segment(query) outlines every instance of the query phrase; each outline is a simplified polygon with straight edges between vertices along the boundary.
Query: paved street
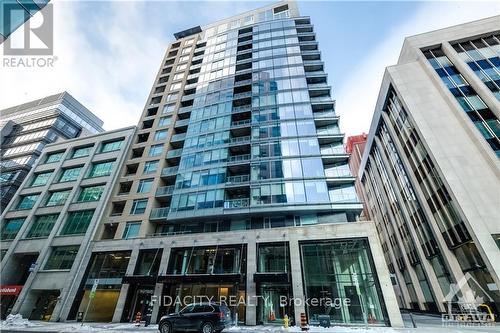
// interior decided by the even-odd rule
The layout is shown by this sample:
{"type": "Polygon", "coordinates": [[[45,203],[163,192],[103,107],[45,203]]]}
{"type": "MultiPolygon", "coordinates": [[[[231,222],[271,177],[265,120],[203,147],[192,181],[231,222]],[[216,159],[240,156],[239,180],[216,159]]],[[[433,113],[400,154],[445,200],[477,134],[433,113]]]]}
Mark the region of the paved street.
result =
{"type": "MultiPolygon", "coordinates": [[[[403,313],[403,317],[406,328],[401,328],[397,329],[382,327],[365,329],[361,327],[352,328],[348,327],[333,327],[329,328],[311,327],[309,333],[322,333],[326,332],[341,333],[362,333],[364,332],[377,333],[467,333],[471,332],[490,333],[500,333],[500,325],[493,327],[442,327],[440,316],[434,316],[415,314],[411,316],[403,313]],[[413,323],[415,323],[416,328],[413,328],[413,323]]],[[[28,321],[23,319],[14,321],[11,326],[2,321],[0,328],[2,333],[17,332],[59,333],[72,332],[110,332],[114,333],[137,332],[158,332],[158,325],[152,325],[148,327],[137,327],[133,324],[126,324],[122,323],[116,324],[94,323],[84,324],[83,326],[79,323],[51,323],[36,321],[28,321]]],[[[227,328],[224,332],[239,333],[258,333],[301,332],[300,327],[292,327],[286,330],[282,327],[276,326],[256,326],[252,327],[243,326],[227,328]]]]}

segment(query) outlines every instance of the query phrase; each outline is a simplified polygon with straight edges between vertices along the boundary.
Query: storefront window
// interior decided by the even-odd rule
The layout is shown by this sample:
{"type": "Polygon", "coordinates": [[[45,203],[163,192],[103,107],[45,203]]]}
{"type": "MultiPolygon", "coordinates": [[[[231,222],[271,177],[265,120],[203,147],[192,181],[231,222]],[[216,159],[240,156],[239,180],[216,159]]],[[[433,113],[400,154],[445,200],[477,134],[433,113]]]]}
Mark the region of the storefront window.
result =
{"type": "Polygon", "coordinates": [[[142,250],[139,252],[139,256],[137,264],[135,270],[134,275],[150,276],[154,276],[158,274],[159,267],[162,254],[162,249],[150,249],[148,250],[142,250]]]}
{"type": "Polygon", "coordinates": [[[258,273],[281,272],[289,272],[289,257],[288,244],[284,242],[283,243],[263,244],[259,244],[258,249],[258,273]]]}
{"type": "Polygon", "coordinates": [[[303,272],[305,285],[306,297],[310,304],[307,308],[311,324],[317,323],[321,315],[329,315],[331,323],[360,324],[365,322],[388,325],[388,320],[382,296],[366,239],[351,239],[349,240],[341,240],[305,243],[300,244],[303,261],[303,272]]]}

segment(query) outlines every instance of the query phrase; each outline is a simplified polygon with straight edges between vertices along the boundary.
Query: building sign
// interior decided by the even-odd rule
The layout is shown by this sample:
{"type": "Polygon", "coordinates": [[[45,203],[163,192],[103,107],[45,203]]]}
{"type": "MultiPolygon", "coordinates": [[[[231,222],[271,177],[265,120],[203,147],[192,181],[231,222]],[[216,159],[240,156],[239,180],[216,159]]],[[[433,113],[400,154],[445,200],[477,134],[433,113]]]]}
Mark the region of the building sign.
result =
{"type": "Polygon", "coordinates": [[[2,296],[11,295],[18,296],[23,286],[21,285],[4,285],[0,286],[0,295],[2,296]]]}

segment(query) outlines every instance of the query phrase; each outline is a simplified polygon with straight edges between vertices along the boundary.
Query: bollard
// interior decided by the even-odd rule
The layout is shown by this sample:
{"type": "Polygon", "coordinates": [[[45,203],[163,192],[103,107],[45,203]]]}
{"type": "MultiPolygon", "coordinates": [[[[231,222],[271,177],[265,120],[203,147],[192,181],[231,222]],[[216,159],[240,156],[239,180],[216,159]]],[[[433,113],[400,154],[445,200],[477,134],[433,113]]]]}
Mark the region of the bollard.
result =
{"type": "Polygon", "coordinates": [[[306,315],[305,313],[301,313],[301,331],[306,331],[306,332],[308,331],[308,327],[306,315]]]}
{"type": "Polygon", "coordinates": [[[139,327],[141,322],[142,316],[141,312],[137,312],[135,320],[135,325],[139,327]]]}

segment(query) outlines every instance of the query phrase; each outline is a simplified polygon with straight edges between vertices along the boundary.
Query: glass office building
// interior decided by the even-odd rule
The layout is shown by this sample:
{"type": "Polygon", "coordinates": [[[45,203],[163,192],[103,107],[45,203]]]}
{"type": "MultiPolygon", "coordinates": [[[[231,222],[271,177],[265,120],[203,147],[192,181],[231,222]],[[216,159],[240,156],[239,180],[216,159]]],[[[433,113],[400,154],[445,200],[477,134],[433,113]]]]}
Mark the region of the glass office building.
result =
{"type": "MultiPolygon", "coordinates": [[[[252,325],[260,323],[282,324],[285,314],[296,320],[305,311],[316,323],[321,309],[310,310],[306,305],[280,304],[279,298],[316,297],[323,286],[303,287],[301,280],[310,272],[301,266],[299,243],[337,239],[343,234],[357,244],[359,239],[365,239],[365,250],[377,246],[376,239],[369,239],[371,224],[359,223],[359,233],[348,233],[363,208],[354,190],[354,178],[349,171],[343,139],[311,19],[299,15],[295,2],[282,2],[226,19],[203,27],[197,26],[175,34],[176,40],[169,45],[142,115],[129,154],[97,234],[94,251],[132,250],[127,271],[122,278],[123,285],[113,313],[109,313],[113,321],[132,321],[152,296],[183,299],[187,296],[247,300],[231,306],[233,320],[252,325]]],[[[356,262],[348,260],[325,275],[323,281],[336,278],[330,273],[351,274],[336,290],[344,296],[348,284],[353,287],[352,274],[373,273],[370,259],[366,259],[362,267],[346,273],[356,262]]],[[[399,314],[385,310],[381,297],[392,297],[376,286],[379,282],[376,277],[373,286],[373,302],[378,325],[397,324],[399,314]]],[[[157,321],[162,314],[178,311],[187,301],[175,304],[155,303],[152,318],[157,321]]],[[[359,317],[324,313],[335,323],[359,323],[359,317]]],[[[83,300],[76,297],[73,309],[81,308],[83,300]]],[[[76,309],[68,318],[76,315],[76,309]]]]}

